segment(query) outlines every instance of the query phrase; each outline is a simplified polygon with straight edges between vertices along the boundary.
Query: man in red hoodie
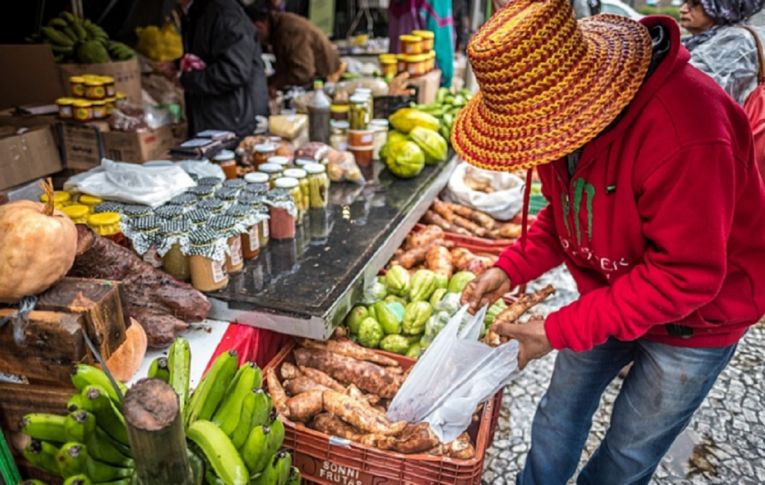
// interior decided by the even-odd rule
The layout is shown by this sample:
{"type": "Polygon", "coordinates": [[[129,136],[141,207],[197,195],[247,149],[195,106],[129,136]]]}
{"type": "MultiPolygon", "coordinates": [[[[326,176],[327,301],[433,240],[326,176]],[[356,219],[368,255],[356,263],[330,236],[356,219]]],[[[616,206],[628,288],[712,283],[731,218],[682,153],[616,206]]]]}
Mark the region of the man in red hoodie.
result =
{"type": "Polygon", "coordinates": [[[689,54],[680,42],[678,26],[668,17],[646,17],[641,23],[606,15],[575,22],[567,1],[559,0],[515,0],[492,17],[472,39],[467,52],[482,89],[456,120],[451,142],[468,163],[492,170],[537,169],[548,204],[521,242],[506,249],[495,266],[467,286],[462,299],[474,311],[564,262],[575,279],[582,297],[545,318],[532,318],[525,324],[499,324],[494,331],[520,342],[519,366],[559,349],[551,382],[534,418],[531,448],[518,484],[564,485],[575,471],[603,391],[625,364],[634,363],[615,402],[609,432],[578,478],[578,483],[617,484],[648,483],[660,460],[688,422],[732,356],[740,338],[765,312],[765,189],[754,162],[752,136],[745,114],[710,78],[688,64],[689,54]]]}

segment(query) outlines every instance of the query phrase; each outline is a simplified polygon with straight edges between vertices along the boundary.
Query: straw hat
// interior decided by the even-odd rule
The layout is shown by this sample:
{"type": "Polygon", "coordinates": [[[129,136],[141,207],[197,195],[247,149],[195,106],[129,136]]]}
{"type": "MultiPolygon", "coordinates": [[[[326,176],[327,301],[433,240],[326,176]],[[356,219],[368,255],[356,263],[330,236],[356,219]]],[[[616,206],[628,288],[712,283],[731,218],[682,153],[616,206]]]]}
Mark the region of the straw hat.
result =
{"type": "Polygon", "coordinates": [[[514,0],[491,18],[473,37],[466,49],[481,90],[458,115],[451,137],[453,147],[463,159],[482,168],[505,171],[530,168],[553,161],[578,149],[607,127],[630,102],[642,84],[651,59],[651,39],[646,27],[627,18],[613,15],[599,15],[576,22],[568,0],[514,0]]]}

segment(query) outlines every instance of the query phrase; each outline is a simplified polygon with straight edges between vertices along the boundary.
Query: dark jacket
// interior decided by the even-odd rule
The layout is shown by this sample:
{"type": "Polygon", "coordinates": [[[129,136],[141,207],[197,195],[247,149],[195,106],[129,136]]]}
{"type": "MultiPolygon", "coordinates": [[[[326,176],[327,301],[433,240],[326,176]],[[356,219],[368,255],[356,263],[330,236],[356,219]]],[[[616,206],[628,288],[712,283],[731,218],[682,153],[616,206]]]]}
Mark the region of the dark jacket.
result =
{"type": "Polygon", "coordinates": [[[187,72],[181,75],[181,82],[186,91],[186,105],[191,134],[207,129],[220,129],[234,131],[240,136],[252,133],[256,125],[256,115],[268,115],[268,94],[264,66],[261,56],[261,49],[252,23],[236,0],[196,0],[192,5],[184,22],[183,34],[185,51],[201,58],[207,65],[204,70],[187,72]]]}
{"type": "Polygon", "coordinates": [[[326,35],[316,26],[307,19],[288,12],[275,12],[271,14],[269,40],[276,58],[275,74],[268,83],[279,90],[288,85],[300,86],[309,84],[316,78],[324,79],[339,70],[341,63],[337,51],[326,35]]]}

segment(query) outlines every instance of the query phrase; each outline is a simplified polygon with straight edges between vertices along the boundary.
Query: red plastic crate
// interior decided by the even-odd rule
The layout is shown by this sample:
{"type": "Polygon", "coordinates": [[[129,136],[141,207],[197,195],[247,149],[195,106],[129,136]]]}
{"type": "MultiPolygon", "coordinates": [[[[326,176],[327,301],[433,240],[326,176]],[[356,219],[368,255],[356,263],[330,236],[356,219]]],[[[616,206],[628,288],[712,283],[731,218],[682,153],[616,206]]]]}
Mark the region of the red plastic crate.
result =
{"type": "MultiPolygon", "coordinates": [[[[422,454],[405,454],[377,449],[330,436],[284,418],[286,432],[284,446],[292,451],[294,464],[299,468],[307,482],[328,485],[338,484],[357,485],[431,484],[476,485],[481,483],[486,450],[491,445],[498,421],[502,395],[501,391],[484,405],[478,422],[474,422],[468,430],[476,449],[476,456],[468,461],[422,454]]],[[[292,362],[292,350],[296,347],[293,341],[278,353],[266,368],[275,368],[278,376],[282,362],[292,362]]],[[[379,352],[398,361],[405,369],[414,364],[415,360],[394,354],[379,352]]]]}

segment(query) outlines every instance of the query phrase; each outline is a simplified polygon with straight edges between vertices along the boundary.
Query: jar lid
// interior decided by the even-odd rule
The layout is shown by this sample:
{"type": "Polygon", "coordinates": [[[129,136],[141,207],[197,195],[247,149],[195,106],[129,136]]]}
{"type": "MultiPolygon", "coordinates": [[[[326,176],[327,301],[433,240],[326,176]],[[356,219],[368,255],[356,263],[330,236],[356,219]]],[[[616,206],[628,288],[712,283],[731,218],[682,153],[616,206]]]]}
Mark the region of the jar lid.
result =
{"type": "MultiPolygon", "coordinates": [[[[59,203],[63,203],[67,202],[71,200],[71,195],[69,192],[61,191],[54,191],[53,200],[54,204],[59,203]]],[[[43,193],[40,197],[40,202],[48,202],[48,195],[43,193]]]]}
{"type": "Polygon", "coordinates": [[[94,213],[111,212],[121,212],[125,204],[117,202],[111,201],[107,201],[100,204],[93,209],[94,213]]]}
{"type": "Polygon", "coordinates": [[[71,105],[76,100],[73,98],[65,97],[61,97],[56,100],[56,104],[61,105],[71,105]]]}
{"type": "Polygon", "coordinates": [[[182,216],[184,212],[182,207],[175,205],[167,205],[159,207],[155,211],[155,215],[160,218],[168,220],[178,218],[182,216]]]}
{"type": "Polygon", "coordinates": [[[191,222],[195,223],[199,223],[206,222],[210,218],[210,214],[208,211],[200,209],[195,209],[189,212],[185,215],[191,222]]]}
{"type": "Polygon", "coordinates": [[[303,166],[302,168],[310,175],[320,174],[326,172],[326,167],[319,163],[310,163],[303,166]]]}
{"type": "Polygon", "coordinates": [[[355,94],[350,97],[350,102],[354,104],[366,104],[368,98],[369,97],[362,94],[355,94]]]}
{"type": "Polygon", "coordinates": [[[216,199],[207,199],[198,203],[197,208],[205,210],[212,212],[218,212],[222,210],[224,205],[223,201],[216,199]]]}
{"type": "Polygon", "coordinates": [[[190,206],[195,205],[198,199],[194,194],[186,192],[175,197],[166,203],[168,204],[186,207],[190,206]]]}
{"type": "Polygon", "coordinates": [[[259,166],[259,170],[267,174],[274,174],[279,173],[283,171],[283,167],[281,165],[269,163],[266,163],[259,166]]]}
{"type": "Polygon", "coordinates": [[[88,224],[92,226],[102,226],[119,224],[121,219],[120,214],[115,212],[102,212],[104,213],[93,214],[88,217],[88,224]]]}
{"type": "Polygon", "coordinates": [[[406,34],[399,36],[400,41],[405,42],[417,42],[422,40],[422,38],[416,35],[406,34]]]}
{"type": "Polygon", "coordinates": [[[310,159],[296,159],[295,161],[295,165],[299,167],[303,167],[306,164],[310,163],[314,163],[314,161],[310,159]]]}
{"type": "Polygon", "coordinates": [[[414,55],[408,55],[406,58],[406,62],[413,63],[421,62],[426,60],[429,58],[428,54],[416,54],[414,55]]]}
{"type": "Polygon", "coordinates": [[[204,178],[200,178],[197,182],[198,186],[216,186],[220,184],[221,183],[221,179],[216,177],[202,177],[204,178]]]}
{"type": "Polygon", "coordinates": [[[115,81],[113,77],[111,76],[101,76],[101,79],[106,83],[114,83],[115,81]]]}
{"type": "Polygon", "coordinates": [[[274,184],[276,188],[281,189],[292,189],[298,186],[299,182],[297,179],[289,177],[280,177],[275,180],[274,184]]]}
{"type": "Polygon", "coordinates": [[[412,35],[416,36],[423,39],[434,39],[435,35],[434,32],[426,30],[414,30],[413,32],[412,30],[412,35]]]}
{"type": "Polygon", "coordinates": [[[378,119],[373,119],[370,121],[370,125],[374,127],[376,127],[388,129],[389,125],[389,123],[387,119],[377,118],[378,119]]]}
{"type": "Polygon", "coordinates": [[[182,235],[188,233],[192,230],[191,222],[188,219],[182,218],[179,219],[165,222],[162,226],[161,229],[162,234],[166,236],[173,236],[182,235]]]}
{"type": "Polygon", "coordinates": [[[235,154],[233,151],[227,150],[223,150],[216,154],[213,159],[216,161],[225,161],[232,160],[235,158],[235,154]]]}
{"type": "Polygon", "coordinates": [[[224,187],[220,189],[216,192],[216,198],[225,201],[235,200],[241,189],[224,187]]]}
{"type": "Polygon", "coordinates": [[[296,179],[301,179],[306,177],[307,176],[307,172],[303,169],[297,168],[292,168],[284,171],[283,176],[288,177],[296,179]]]}
{"type": "Polygon", "coordinates": [[[267,163],[272,164],[276,164],[281,166],[285,166],[289,164],[289,158],[285,156],[272,156],[267,159],[267,163]]]}
{"type": "Polygon", "coordinates": [[[81,194],[79,198],[79,203],[89,206],[94,206],[103,203],[103,199],[102,198],[85,194],[81,194]]]}
{"type": "Polygon", "coordinates": [[[227,210],[226,215],[239,219],[244,218],[252,214],[253,210],[250,206],[239,204],[237,204],[232,206],[227,210]]]}
{"type": "Polygon", "coordinates": [[[74,204],[62,208],[61,211],[65,214],[72,219],[80,219],[84,217],[89,213],[90,209],[88,206],[79,204],[74,204]]]}
{"type": "Polygon", "coordinates": [[[345,113],[349,111],[350,106],[347,104],[331,104],[330,109],[331,113],[345,113]]]}
{"type": "Polygon", "coordinates": [[[243,192],[239,195],[238,200],[239,204],[249,205],[260,204],[264,203],[264,199],[266,195],[265,191],[257,193],[251,192],[243,192]]]}
{"type": "Polygon", "coordinates": [[[124,92],[120,91],[116,91],[116,97],[118,100],[125,99],[126,99],[126,95],[124,92]]]}
{"type": "Polygon", "coordinates": [[[82,83],[86,80],[85,79],[83,76],[79,75],[77,76],[70,76],[69,81],[72,83],[82,83]]]}
{"type": "Polygon", "coordinates": [[[396,58],[396,54],[390,53],[383,53],[378,56],[380,60],[381,61],[385,62],[386,61],[394,60],[394,62],[396,58]]]}
{"type": "Polygon", "coordinates": [[[216,191],[215,186],[205,185],[200,185],[189,188],[186,193],[199,197],[206,197],[211,195],[216,191]]]}
{"type": "Polygon", "coordinates": [[[238,178],[237,179],[233,179],[224,181],[223,184],[224,187],[228,188],[243,189],[247,184],[247,183],[244,179],[238,178]]]}
{"type": "Polygon", "coordinates": [[[260,172],[253,172],[245,175],[244,179],[247,183],[254,184],[264,184],[268,182],[269,178],[268,174],[260,172]]]}
{"type": "Polygon", "coordinates": [[[99,86],[103,85],[103,80],[99,79],[90,78],[85,80],[85,85],[88,86],[99,86]]]}
{"type": "Polygon", "coordinates": [[[81,99],[76,99],[72,104],[74,107],[81,108],[91,107],[92,103],[89,101],[81,99]]]}
{"type": "Polygon", "coordinates": [[[229,231],[235,228],[237,224],[237,220],[229,215],[218,215],[211,218],[208,222],[208,227],[216,231],[225,232],[229,231]]]}
{"type": "Polygon", "coordinates": [[[162,220],[152,215],[148,216],[133,219],[129,224],[132,229],[141,232],[152,232],[160,229],[162,224],[162,220]]]}
{"type": "Polygon", "coordinates": [[[276,151],[276,147],[274,144],[270,143],[262,143],[264,144],[259,144],[254,146],[254,149],[256,152],[263,153],[273,152],[276,151]]]}
{"type": "Polygon", "coordinates": [[[331,128],[339,130],[348,130],[350,126],[349,122],[345,120],[331,120],[330,122],[331,128]]]}
{"type": "Polygon", "coordinates": [[[211,245],[221,239],[221,236],[216,232],[207,228],[201,228],[196,230],[189,235],[189,241],[192,246],[198,246],[202,247],[211,245]]]}
{"type": "Polygon", "coordinates": [[[152,214],[152,210],[150,207],[136,204],[132,204],[130,205],[126,205],[121,209],[121,213],[128,217],[133,218],[143,217],[152,214]]]}

